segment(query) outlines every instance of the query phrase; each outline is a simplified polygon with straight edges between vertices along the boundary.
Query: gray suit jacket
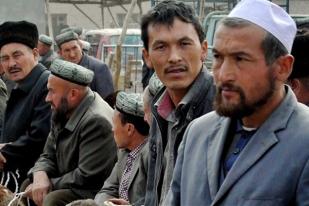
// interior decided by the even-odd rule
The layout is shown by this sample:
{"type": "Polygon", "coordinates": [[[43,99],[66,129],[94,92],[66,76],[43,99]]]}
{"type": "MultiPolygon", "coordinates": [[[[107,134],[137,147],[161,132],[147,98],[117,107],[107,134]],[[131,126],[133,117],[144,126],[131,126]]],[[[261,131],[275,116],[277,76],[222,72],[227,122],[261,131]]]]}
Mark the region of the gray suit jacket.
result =
{"type": "MultiPolygon", "coordinates": [[[[147,142],[141,150],[135,162],[134,162],[132,171],[129,183],[129,200],[131,204],[138,205],[143,205],[146,187],[148,160],[149,146],[147,142]]],[[[111,198],[119,198],[119,186],[122,175],[125,168],[127,157],[129,153],[125,150],[121,149],[118,154],[118,161],[115,165],[111,174],[105,182],[102,188],[95,198],[96,203],[103,206],[105,201],[111,198]]]]}
{"type": "Polygon", "coordinates": [[[172,183],[171,189],[164,205],[181,205],[185,206],[192,205],[215,206],[288,206],[296,205],[301,206],[309,205],[309,111],[308,107],[298,103],[292,91],[288,88],[287,95],[283,101],[279,106],[259,128],[242,152],[220,186],[220,171],[223,148],[227,138],[226,134],[230,125],[231,119],[218,116],[215,112],[210,113],[198,119],[191,124],[186,131],[183,143],[181,144],[172,183]]]}

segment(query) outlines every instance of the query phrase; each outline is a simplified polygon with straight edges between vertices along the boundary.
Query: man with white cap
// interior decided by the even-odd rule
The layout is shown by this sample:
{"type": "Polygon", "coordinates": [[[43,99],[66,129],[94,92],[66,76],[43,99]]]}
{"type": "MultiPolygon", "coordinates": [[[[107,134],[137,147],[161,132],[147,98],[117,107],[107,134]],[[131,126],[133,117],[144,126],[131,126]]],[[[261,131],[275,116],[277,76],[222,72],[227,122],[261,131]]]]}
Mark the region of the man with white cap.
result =
{"type": "Polygon", "coordinates": [[[38,51],[40,56],[39,63],[43,64],[46,68],[49,68],[51,64],[51,63],[57,56],[56,52],[54,52],[52,48],[53,42],[52,38],[46,35],[42,34],[39,36],[38,47],[38,51]]]}
{"type": "MultiPolygon", "coordinates": [[[[63,206],[74,200],[88,198],[92,198],[97,193],[112,170],[116,159],[116,145],[113,139],[112,127],[111,122],[112,122],[113,110],[109,106],[97,93],[92,91],[88,86],[91,82],[94,75],[92,71],[76,64],[57,59],[51,65],[51,74],[48,79],[46,101],[51,104],[52,112],[52,126],[44,148],[43,152],[29,173],[29,177],[33,183],[28,186],[26,190],[29,197],[34,201],[37,206],[63,206]]],[[[23,188],[28,184],[25,182],[23,188]]]]}
{"type": "Polygon", "coordinates": [[[243,0],[232,10],[228,17],[221,21],[215,34],[213,50],[214,54],[213,71],[217,89],[216,99],[214,103],[215,111],[208,114],[196,120],[188,126],[183,139],[176,164],[171,187],[169,191],[165,206],[175,205],[232,206],[240,205],[261,206],[309,205],[309,127],[309,109],[305,106],[298,103],[295,96],[290,88],[284,84],[292,70],[293,58],[290,54],[296,30],[296,24],[283,9],[267,0],[243,0]]]}

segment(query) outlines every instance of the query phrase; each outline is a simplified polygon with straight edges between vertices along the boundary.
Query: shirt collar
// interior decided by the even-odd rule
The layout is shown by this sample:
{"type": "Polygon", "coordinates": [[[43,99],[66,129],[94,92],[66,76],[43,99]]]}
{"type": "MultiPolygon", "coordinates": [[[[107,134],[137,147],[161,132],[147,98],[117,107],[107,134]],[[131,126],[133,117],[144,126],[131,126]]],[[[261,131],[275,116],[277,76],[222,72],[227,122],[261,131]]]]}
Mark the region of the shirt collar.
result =
{"type": "Polygon", "coordinates": [[[135,159],[137,156],[139,152],[143,147],[146,143],[147,141],[147,137],[145,140],[134,149],[131,151],[129,151],[131,152],[127,155],[133,159],[135,159]]]}

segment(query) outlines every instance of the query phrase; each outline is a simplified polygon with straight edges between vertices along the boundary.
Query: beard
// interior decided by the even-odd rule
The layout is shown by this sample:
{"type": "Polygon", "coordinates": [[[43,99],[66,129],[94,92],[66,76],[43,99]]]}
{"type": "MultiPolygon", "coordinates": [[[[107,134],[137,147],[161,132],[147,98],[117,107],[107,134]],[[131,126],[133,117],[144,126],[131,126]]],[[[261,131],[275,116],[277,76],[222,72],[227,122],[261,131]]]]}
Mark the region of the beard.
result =
{"type": "Polygon", "coordinates": [[[275,83],[274,78],[270,70],[268,78],[268,86],[263,90],[261,92],[258,99],[253,102],[249,102],[242,88],[231,83],[227,83],[220,85],[219,84],[216,88],[216,94],[214,102],[214,108],[219,115],[222,116],[233,118],[241,119],[241,118],[249,116],[259,109],[259,108],[267,103],[269,99],[273,96],[275,89],[275,83]],[[228,88],[228,89],[238,93],[239,95],[239,102],[233,104],[224,102],[222,96],[222,92],[223,88],[228,88]]]}
{"type": "Polygon", "coordinates": [[[66,123],[68,119],[68,115],[70,111],[70,110],[67,99],[63,97],[62,97],[60,101],[59,107],[55,109],[52,113],[52,121],[56,124],[61,125],[59,126],[64,126],[66,123]]]}

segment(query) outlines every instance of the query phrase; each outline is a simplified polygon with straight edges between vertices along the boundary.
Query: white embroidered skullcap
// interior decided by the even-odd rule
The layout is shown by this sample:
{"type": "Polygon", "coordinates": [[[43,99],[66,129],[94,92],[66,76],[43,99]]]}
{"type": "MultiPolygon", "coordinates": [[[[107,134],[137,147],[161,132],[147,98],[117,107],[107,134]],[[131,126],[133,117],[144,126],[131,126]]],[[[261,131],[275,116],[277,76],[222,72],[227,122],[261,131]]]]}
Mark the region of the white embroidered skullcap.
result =
{"type": "Polygon", "coordinates": [[[247,20],[261,27],[272,34],[274,36],[283,44],[290,54],[293,43],[294,38],[296,34],[296,25],[293,19],[289,15],[286,11],[279,6],[267,0],[243,0],[237,4],[235,8],[231,11],[228,17],[235,17],[247,20]]]}

